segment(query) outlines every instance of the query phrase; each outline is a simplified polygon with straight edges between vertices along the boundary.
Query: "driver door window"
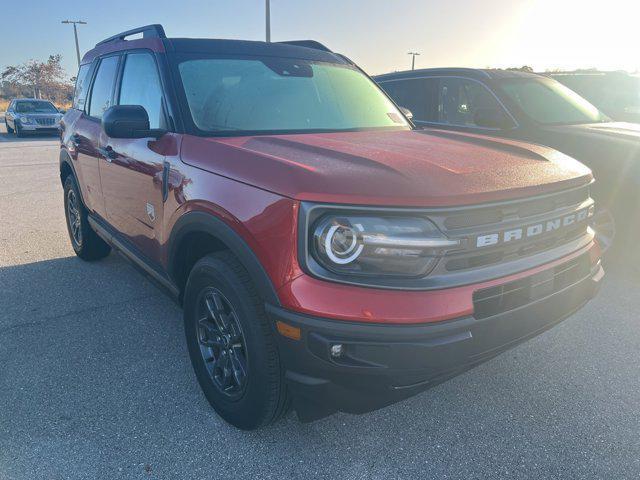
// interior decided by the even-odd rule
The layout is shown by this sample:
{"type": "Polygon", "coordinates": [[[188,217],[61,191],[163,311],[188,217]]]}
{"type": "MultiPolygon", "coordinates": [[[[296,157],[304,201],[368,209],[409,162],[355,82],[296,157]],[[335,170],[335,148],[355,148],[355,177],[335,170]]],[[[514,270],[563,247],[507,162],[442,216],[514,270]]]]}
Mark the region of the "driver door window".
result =
{"type": "Polygon", "coordinates": [[[440,83],[439,94],[438,117],[438,122],[444,124],[455,126],[463,126],[475,128],[483,128],[475,122],[479,111],[504,111],[496,99],[486,87],[478,82],[461,78],[442,78],[440,83]]]}
{"type": "Polygon", "coordinates": [[[162,89],[154,59],[150,54],[144,53],[135,53],[127,55],[124,67],[120,92],[119,105],[140,105],[144,107],[149,116],[150,128],[166,128],[166,123],[164,119],[162,93],[162,89]]]}

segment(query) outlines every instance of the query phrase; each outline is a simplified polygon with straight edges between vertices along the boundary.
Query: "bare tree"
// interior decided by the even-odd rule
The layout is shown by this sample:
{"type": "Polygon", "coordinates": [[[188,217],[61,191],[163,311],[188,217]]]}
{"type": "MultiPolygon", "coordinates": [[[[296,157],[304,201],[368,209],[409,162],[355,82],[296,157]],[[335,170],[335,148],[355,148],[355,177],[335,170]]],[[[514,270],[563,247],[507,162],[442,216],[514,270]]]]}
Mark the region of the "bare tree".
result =
{"type": "Polygon", "coordinates": [[[55,97],[66,97],[69,89],[72,88],[70,82],[65,79],[65,72],[61,65],[61,55],[50,55],[46,62],[40,62],[35,60],[31,60],[16,66],[9,66],[4,69],[0,75],[0,80],[14,91],[18,91],[27,92],[35,98],[59,99],[55,97]]]}

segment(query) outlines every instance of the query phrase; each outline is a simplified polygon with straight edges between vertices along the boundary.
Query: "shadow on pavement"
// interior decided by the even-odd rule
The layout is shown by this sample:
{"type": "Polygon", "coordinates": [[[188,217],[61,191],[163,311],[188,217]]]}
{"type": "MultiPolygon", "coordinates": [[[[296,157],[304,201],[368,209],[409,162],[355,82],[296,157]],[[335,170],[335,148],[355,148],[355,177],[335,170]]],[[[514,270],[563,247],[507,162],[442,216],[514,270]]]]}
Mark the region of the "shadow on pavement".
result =
{"type": "Polygon", "coordinates": [[[154,478],[208,478],[213,476],[245,478],[441,478],[608,478],[607,472],[616,471],[618,479],[635,470],[629,458],[640,458],[636,440],[640,425],[640,392],[628,382],[637,377],[640,343],[637,315],[638,298],[624,292],[639,284],[612,277],[594,303],[545,334],[465,374],[409,400],[363,416],[335,415],[312,424],[300,424],[291,414],[278,424],[257,432],[239,432],[220,421],[201,394],[190,365],[184,341],[180,309],[115,254],[101,261],[88,264],[72,256],[0,269],[0,478],[54,478],[76,475],[88,478],[141,477],[151,470],[154,478]],[[615,452],[601,447],[616,444],[615,452]]]}
{"type": "Polygon", "coordinates": [[[6,133],[4,126],[0,132],[0,143],[12,143],[29,142],[33,141],[37,142],[56,141],[60,138],[56,135],[48,134],[28,134],[22,137],[17,137],[13,134],[6,133]]]}

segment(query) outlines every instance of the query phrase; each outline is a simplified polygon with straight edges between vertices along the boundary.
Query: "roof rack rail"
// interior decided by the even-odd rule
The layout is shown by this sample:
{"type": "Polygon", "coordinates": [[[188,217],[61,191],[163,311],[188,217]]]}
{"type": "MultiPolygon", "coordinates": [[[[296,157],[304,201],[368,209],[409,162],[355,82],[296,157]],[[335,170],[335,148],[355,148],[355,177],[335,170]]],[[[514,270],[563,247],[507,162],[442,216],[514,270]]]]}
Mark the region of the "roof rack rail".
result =
{"type": "Polygon", "coordinates": [[[137,28],[126,31],[110,37],[97,43],[96,47],[104,44],[119,41],[123,41],[127,37],[137,34],[142,33],[144,38],[167,38],[163,27],[159,24],[152,24],[137,28]]]}
{"type": "Polygon", "coordinates": [[[313,40],[297,40],[293,41],[286,41],[276,42],[278,43],[290,45],[303,47],[310,48],[318,50],[321,50],[326,52],[333,53],[330,49],[321,43],[313,40]]]}

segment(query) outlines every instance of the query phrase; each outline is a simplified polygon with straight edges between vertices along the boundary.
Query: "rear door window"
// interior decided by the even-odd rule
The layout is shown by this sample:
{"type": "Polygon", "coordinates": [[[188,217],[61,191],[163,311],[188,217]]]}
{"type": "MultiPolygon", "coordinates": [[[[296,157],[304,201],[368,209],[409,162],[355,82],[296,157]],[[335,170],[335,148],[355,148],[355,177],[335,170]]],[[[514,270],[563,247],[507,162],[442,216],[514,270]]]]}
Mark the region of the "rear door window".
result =
{"type": "Polygon", "coordinates": [[[93,118],[101,119],[103,114],[112,104],[114,85],[118,67],[119,56],[113,56],[107,57],[101,60],[93,85],[87,113],[93,118]]]}
{"type": "Polygon", "coordinates": [[[399,106],[407,108],[412,112],[414,121],[432,122],[437,121],[438,111],[438,78],[420,78],[418,79],[411,79],[395,80],[381,83],[382,87],[399,106]]]}

